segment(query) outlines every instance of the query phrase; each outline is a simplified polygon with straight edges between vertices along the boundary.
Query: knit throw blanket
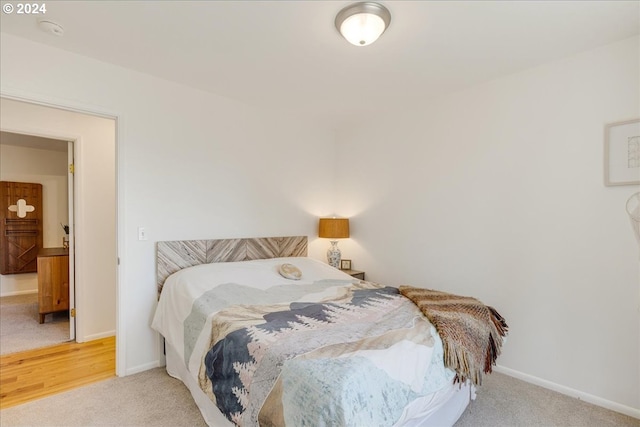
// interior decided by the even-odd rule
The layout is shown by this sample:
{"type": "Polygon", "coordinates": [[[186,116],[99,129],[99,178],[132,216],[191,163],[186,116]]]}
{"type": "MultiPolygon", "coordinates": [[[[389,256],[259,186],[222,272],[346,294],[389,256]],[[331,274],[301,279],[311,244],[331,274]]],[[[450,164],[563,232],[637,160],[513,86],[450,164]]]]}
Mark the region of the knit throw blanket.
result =
{"type": "Polygon", "coordinates": [[[501,350],[503,338],[507,334],[508,326],[503,317],[493,308],[485,305],[475,298],[459,296],[439,291],[408,286],[399,286],[400,293],[415,303],[435,327],[443,341],[445,365],[457,373],[454,382],[469,379],[476,385],[481,385],[483,372],[490,373],[501,350]]]}

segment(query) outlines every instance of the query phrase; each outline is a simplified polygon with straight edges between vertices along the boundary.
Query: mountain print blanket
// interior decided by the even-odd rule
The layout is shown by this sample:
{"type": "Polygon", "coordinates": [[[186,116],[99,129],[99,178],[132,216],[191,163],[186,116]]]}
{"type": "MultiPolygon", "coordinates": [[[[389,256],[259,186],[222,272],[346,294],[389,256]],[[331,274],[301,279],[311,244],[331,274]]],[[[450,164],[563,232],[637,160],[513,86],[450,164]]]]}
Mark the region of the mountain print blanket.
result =
{"type": "MultiPolygon", "coordinates": [[[[398,289],[366,282],[334,280],[314,284],[314,296],[307,301],[299,295],[285,302],[261,305],[234,304],[213,315],[208,347],[199,375],[200,387],[218,407],[227,418],[238,426],[299,426],[306,425],[393,426],[411,401],[435,392],[452,383],[455,372],[444,367],[442,343],[434,328],[413,303],[399,294],[398,289]]],[[[283,300],[284,296],[271,299],[283,300]]]]}

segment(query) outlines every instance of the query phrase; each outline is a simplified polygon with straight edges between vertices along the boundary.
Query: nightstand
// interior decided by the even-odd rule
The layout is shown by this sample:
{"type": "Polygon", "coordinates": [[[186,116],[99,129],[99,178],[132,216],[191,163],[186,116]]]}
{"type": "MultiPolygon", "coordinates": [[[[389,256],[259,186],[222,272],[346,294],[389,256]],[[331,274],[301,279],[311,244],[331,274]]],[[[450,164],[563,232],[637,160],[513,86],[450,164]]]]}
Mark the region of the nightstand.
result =
{"type": "Polygon", "coordinates": [[[365,280],[365,272],[361,271],[353,270],[340,270],[342,271],[347,274],[348,274],[353,277],[361,280],[365,280]]]}

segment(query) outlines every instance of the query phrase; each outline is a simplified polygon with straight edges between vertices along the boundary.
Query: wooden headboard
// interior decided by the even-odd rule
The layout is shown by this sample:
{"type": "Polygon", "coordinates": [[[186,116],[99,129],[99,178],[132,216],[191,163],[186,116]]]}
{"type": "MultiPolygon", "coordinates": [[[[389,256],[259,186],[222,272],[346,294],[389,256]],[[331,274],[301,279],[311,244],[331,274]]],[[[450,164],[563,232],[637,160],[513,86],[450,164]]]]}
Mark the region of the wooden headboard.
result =
{"type": "Polygon", "coordinates": [[[169,275],[184,268],[207,263],[229,262],[284,257],[307,257],[307,236],[291,236],[289,237],[275,237],[205,240],[167,241],[157,242],[157,279],[158,295],[160,295],[164,282],[169,275]]]}

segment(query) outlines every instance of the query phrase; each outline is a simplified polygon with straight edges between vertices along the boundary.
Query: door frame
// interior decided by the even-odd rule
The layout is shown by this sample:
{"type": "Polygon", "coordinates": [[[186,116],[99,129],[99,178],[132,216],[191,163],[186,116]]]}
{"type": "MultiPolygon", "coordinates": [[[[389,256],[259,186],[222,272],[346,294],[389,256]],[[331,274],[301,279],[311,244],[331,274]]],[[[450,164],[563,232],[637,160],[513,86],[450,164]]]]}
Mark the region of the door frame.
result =
{"type": "MultiPolygon", "coordinates": [[[[99,111],[94,108],[83,105],[63,105],[69,100],[47,99],[41,96],[35,97],[31,94],[20,93],[4,91],[0,91],[0,97],[10,100],[22,102],[34,105],[113,120],[115,128],[114,148],[115,152],[115,220],[116,265],[115,288],[116,296],[115,300],[116,332],[116,376],[126,376],[126,349],[125,345],[126,327],[125,314],[123,309],[122,294],[120,287],[123,272],[120,254],[123,249],[121,239],[123,223],[121,219],[123,215],[120,199],[122,192],[120,185],[122,181],[120,164],[122,155],[119,145],[119,140],[121,119],[119,114],[109,111],[99,111]]],[[[2,128],[3,131],[26,134],[74,142],[74,155],[76,159],[80,158],[79,152],[82,148],[80,135],[61,134],[55,131],[44,131],[35,124],[32,126],[25,126],[18,129],[2,128]]],[[[78,328],[78,323],[82,322],[82,314],[77,311],[76,322],[74,333],[78,328]]],[[[76,175],[74,175],[74,189],[82,188],[76,175]]],[[[82,216],[75,212],[76,221],[81,221],[82,216]]]]}
{"type": "Polygon", "coordinates": [[[68,215],[67,222],[69,229],[69,240],[68,242],[69,254],[69,332],[70,340],[76,341],[75,306],[75,238],[74,240],[75,230],[74,216],[75,208],[75,176],[74,172],[75,162],[75,152],[74,154],[75,141],[67,141],[67,170],[68,184],[67,188],[68,200],[68,215]]]}

